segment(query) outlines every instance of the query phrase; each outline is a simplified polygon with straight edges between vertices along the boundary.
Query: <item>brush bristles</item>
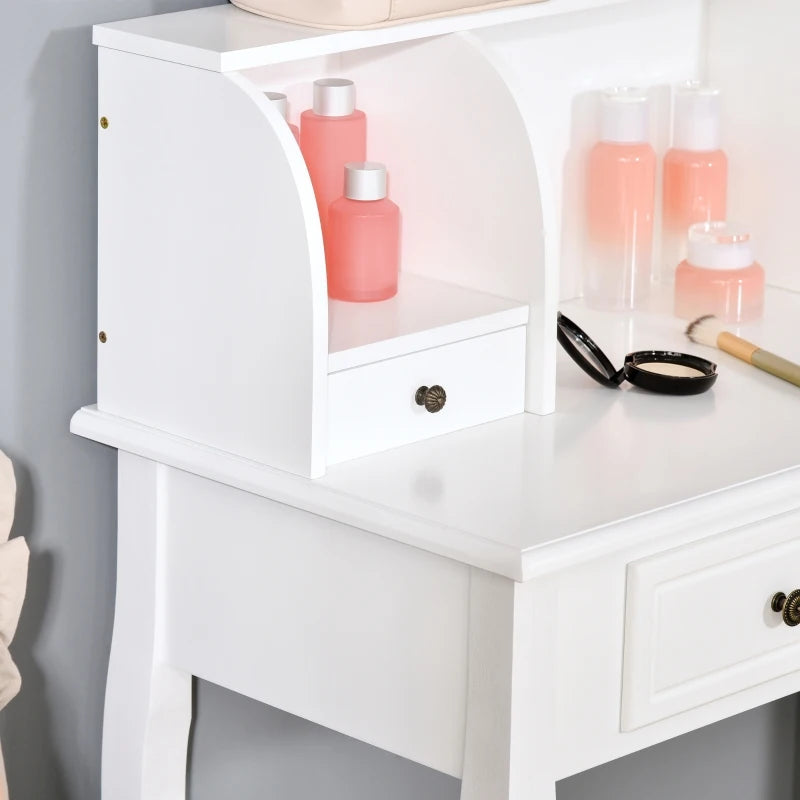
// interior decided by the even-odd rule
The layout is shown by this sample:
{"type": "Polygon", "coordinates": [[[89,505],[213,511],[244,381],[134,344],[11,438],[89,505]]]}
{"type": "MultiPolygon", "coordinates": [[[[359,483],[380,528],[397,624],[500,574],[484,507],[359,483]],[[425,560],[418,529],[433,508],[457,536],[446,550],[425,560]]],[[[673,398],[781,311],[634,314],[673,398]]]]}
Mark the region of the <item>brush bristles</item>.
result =
{"type": "Polygon", "coordinates": [[[700,317],[692,322],[686,329],[686,334],[690,340],[696,343],[712,347],[718,347],[718,337],[724,330],[724,326],[716,316],[712,315],[706,315],[700,317]]]}

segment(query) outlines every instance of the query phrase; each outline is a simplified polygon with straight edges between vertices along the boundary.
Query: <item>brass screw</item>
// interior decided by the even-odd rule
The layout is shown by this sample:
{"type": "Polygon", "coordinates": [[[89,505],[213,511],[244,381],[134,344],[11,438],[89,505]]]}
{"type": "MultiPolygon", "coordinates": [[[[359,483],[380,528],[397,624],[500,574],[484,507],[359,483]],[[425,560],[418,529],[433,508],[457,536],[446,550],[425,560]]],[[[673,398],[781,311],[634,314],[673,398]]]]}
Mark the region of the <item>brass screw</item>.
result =
{"type": "Polygon", "coordinates": [[[100,119],[100,124],[101,128],[105,130],[109,127],[109,121],[107,117],[103,116],[100,119]]]}
{"type": "Polygon", "coordinates": [[[101,330],[98,335],[98,338],[101,344],[102,342],[103,344],[107,342],[107,336],[106,332],[101,330]]]}

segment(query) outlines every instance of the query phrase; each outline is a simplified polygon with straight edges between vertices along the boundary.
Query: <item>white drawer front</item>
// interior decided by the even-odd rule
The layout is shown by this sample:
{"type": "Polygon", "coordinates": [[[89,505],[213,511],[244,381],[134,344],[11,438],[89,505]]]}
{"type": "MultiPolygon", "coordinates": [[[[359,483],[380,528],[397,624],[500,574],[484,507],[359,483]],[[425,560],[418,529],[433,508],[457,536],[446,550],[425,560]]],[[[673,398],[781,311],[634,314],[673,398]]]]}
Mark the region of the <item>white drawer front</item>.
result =
{"type": "Polygon", "coordinates": [[[688,545],[628,565],[622,715],[622,729],[628,731],[800,669],[800,627],[788,627],[769,605],[774,594],[800,588],[800,512],[791,512],[717,536],[710,540],[688,545]]]}
{"type": "Polygon", "coordinates": [[[328,465],[522,412],[524,407],[525,327],[511,329],[331,374],[329,378],[329,426],[328,465]],[[448,395],[443,409],[432,414],[414,402],[418,387],[441,385],[448,395]]]}

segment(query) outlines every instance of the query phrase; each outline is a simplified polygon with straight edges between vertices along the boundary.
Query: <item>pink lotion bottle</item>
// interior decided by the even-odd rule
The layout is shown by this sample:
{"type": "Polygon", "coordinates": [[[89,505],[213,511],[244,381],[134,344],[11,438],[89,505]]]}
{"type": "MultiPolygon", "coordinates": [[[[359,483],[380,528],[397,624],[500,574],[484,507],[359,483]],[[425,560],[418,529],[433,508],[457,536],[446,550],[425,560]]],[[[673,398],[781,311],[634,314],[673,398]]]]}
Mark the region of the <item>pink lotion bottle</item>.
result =
{"type": "Polygon", "coordinates": [[[344,167],[344,196],[335,201],[329,209],[326,257],[329,297],[336,299],[357,302],[381,301],[397,294],[400,244],[400,210],[387,196],[387,175],[385,165],[375,162],[353,162],[344,167]]]}
{"type": "Polygon", "coordinates": [[[300,143],[316,197],[323,234],[323,239],[327,237],[327,218],[329,206],[342,195],[342,177],[344,165],[349,162],[362,162],[366,160],[366,115],[355,108],[356,96],[354,83],[350,80],[333,78],[316,80],[313,86],[313,108],[301,113],[300,143]]]}
{"type": "Polygon", "coordinates": [[[611,310],[624,310],[638,307],[648,295],[651,280],[656,169],[656,155],[648,140],[648,99],[644,91],[628,88],[616,88],[603,93],[601,108],[601,138],[589,154],[587,213],[587,249],[585,262],[584,293],[587,303],[596,308],[611,310]]]}
{"type": "Polygon", "coordinates": [[[691,225],[688,234],[688,258],[678,265],[675,275],[675,315],[687,319],[692,319],[709,314],[717,316],[724,322],[737,323],[756,319],[762,316],[765,280],[763,268],[755,262],[751,237],[747,229],[727,222],[713,221],[691,225]]]}
{"type": "Polygon", "coordinates": [[[720,115],[718,90],[693,82],[688,82],[676,88],[674,98],[673,145],[664,158],[663,171],[663,233],[661,265],[663,282],[672,283],[675,265],[687,258],[687,231],[692,224],[726,219],[728,160],[720,146],[720,115]]]}
{"type": "Polygon", "coordinates": [[[286,94],[277,92],[268,91],[263,94],[270,100],[281,115],[286,121],[292,133],[299,145],[299,130],[297,126],[288,122],[288,99],[286,94]]]}

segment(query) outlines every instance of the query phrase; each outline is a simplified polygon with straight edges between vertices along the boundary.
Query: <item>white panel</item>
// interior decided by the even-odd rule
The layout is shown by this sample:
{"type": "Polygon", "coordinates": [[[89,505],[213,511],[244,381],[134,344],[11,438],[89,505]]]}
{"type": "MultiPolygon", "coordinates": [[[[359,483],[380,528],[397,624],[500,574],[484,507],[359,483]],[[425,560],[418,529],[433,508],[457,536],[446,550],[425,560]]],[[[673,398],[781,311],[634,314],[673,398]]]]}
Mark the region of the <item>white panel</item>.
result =
{"type": "Polygon", "coordinates": [[[800,669],[800,630],[783,625],[780,615],[770,609],[770,600],[777,591],[788,593],[796,588],[800,570],[799,513],[792,513],[743,528],[707,542],[685,546],[631,564],[628,569],[622,725],[624,730],[630,730],[800,669]]]}
{"type": "Polygon", "coordinates": [[[318,476],[324,469],[327,308],[321,234],[308,175],[293,137],[270,103],[237,78],[113,51],[100,50],[100,113],[111,121],[107,130],[99,130],[99,328],[107,332],[108,343],[98,345],[98,406],[104,410],[257,461],[308,476],[318,476]]]}
{"type": "Polygon", "coordinates": [[[332,374],[329,378],[329,430],[328,463],[332,464],[522,412],[524,405],[524,376],[525,328],[517,327],[512,329],[332,374]],[[414,401],[418,387],[442,385],[447,395],[444,409],[432,414],[414,401]]]}
{"type": "Polygon", "coordinates": [[[797,49],[800,26],[800,7],[795,0],[709,0],[708,76],[723,91],[723,144],[729,156],[729,190],[728,217],[750,226],[756,238],[757,258],[764,266],[768,283],[798,291],[800,287],[800,268],[797,257],[797,223],[796,200],[800,178],[800,105],[796,102],[800,91],[800,71],[797,67],[797,49]]]}
{"type": "Polygon", "coordinates": [[[465,717],[469,591],[469,570],[463,565],[237,490],[177,471],[170,471],[167,560],[167,648],[170,662],[210,681],[454,776],[461,773],[465,717]]]}

